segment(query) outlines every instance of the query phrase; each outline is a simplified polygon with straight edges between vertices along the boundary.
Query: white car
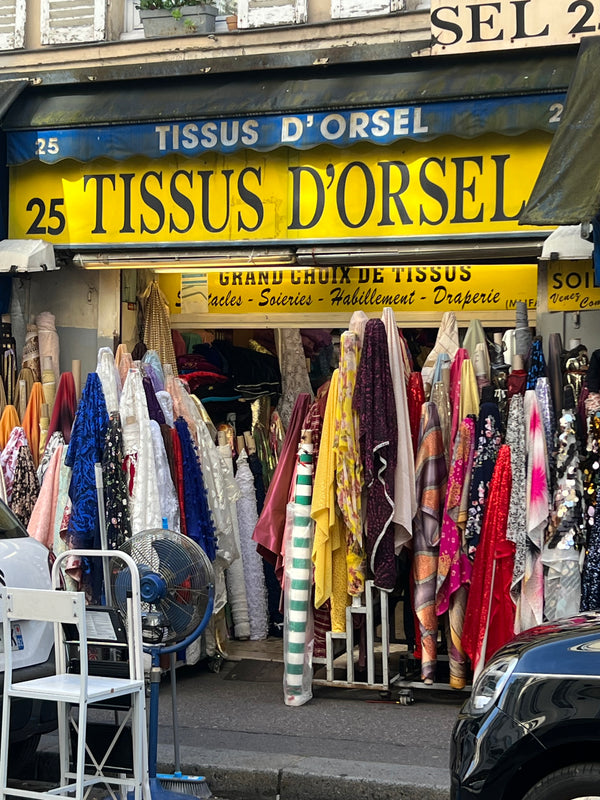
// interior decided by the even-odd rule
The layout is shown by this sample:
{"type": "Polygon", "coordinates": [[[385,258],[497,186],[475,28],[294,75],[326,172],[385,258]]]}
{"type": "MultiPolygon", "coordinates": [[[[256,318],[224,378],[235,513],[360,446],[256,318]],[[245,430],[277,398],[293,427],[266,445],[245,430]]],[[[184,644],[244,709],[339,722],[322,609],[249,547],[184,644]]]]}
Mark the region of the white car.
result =
{"type": "MultiPolygon", "coordinates": [[[[0,499],[0,599],[4,586],[44,589],[51,589],[49,553],[45,546],[30,536],[7,506],[0,499]]],[[[16,777],[31,778],[36,749],[41,735],[56,728],[56,707],[54,703],[27,700],[13,700],[9,735],[11,744],[9,770],[16,777]]],[[[27,621],[13,625],[11,642],[15,680],[24,680],[54,673],[53,630],[51,625],[34,621],[27,621]]],[[[4,662],[4,644],[0,625],[0,677],[3,678],[4,662]]],[[[8,735],[2,730],[2,736],[8,735]]]]}

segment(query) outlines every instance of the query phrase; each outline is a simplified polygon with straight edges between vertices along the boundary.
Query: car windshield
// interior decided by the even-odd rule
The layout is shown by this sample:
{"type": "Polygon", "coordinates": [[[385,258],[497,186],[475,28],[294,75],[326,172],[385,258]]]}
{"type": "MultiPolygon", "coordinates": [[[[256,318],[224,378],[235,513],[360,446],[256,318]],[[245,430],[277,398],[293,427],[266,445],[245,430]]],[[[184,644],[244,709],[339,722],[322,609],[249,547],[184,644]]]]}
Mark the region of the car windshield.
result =
{"type": "Polygon", "coordinates": [[[3,502],[4,501],[0,500],[0,539],[22,538],[28,536],[26,531],[19,521],[3,502]]]}

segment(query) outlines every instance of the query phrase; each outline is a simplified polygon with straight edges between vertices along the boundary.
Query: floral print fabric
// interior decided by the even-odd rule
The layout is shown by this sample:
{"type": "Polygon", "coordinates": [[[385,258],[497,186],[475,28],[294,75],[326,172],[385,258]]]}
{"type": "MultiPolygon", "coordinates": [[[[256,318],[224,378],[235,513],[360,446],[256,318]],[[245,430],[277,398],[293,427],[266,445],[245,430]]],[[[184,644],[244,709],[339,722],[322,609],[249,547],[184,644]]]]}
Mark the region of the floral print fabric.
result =
{"type": "Polygon", "coordinates": [[[466,529],[466,536],[469,548],[469,555],[473,557],[480,538],[483,519],[489,484],[493,474],[498,452],[501,442],[501,423],[499,409],[495,403],[482,403],[479,415],[477,439],[471,480],[470,499],[466,529]]]}
{"type": "Polygon", "coordinates": [[[340,364],[338,378],[338,396],[334,411],[335,417],[335,429],[333,446],[335,457],[337,503],[342,513],[346,530],[346,553],[348,588],[348,595],[359,596],[364,590],[366,571],[366,556],[362,531],[361,500],[363,473],[358,440],[358,413],[353,406],[353,399],[359,355],[359,342],[357,334],[347,331],[342,334],[340,341],[340,364]]]}
{"type": "Polygon", "coordinates": [[[128,492],[126,478],[123,468],[123,450],[121,425],[118,413],[114,412],[110,417],[107,429],[102,463],[107,540],[108,548],[118,550],[131,535],[129,516],[128,492]]]}

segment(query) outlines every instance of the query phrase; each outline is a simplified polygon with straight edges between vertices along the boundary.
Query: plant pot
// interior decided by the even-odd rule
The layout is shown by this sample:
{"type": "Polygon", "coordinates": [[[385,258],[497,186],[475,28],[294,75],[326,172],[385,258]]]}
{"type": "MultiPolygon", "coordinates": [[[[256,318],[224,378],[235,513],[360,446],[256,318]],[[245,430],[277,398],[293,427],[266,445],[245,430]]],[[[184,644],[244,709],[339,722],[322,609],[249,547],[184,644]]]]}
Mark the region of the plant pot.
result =
{"type": "Polygon", "coordinates": [[[214,32],[217,7],[210,5],[200,6],[183,6],[177,9],[178,15],[174,17],[170,9],[156,9],[152,10],[140,9],[140,17],[144,30],[145,38],[156,38],[187,35],[188,34],[200,34],[214,32]]]}
{"type": "Polygon", "coordinates": [[[238,19],[237,15],[230,15],[226,17],[226,21],[228,30],[236,30],[238,26],[238,19]]]}

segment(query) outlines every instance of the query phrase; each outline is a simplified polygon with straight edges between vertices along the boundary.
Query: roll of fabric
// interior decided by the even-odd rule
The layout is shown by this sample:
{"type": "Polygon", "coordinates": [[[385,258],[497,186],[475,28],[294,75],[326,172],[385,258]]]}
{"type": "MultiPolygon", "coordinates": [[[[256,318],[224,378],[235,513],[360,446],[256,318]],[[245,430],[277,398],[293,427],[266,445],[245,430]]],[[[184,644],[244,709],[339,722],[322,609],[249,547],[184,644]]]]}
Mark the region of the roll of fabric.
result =
{"type": "Polygon", "coordinates": [[[4,410],[0,419],[0,451],[4,450],[11,435],[13,429],[20,426],[20,420],[16,408],[12,405],[7,405],[4,410]]]}
{"type": "Polygon", "coordinates": [[[315,522],[314,541],[312,555],[314,566],[315,596],[315,605],[318,609],[327,599],[331,599],[331,615],[332,631],[337,632],[345,631],[345,611],[347,599],[346,539],[342,516],[335,511],[337,507],[335,489],[335,458],[333,446],[335,431],[335,408],[339,398],[338,369],[332,375],[325,413],[319,450],[319,457],[315,473],[311,509],[310,514],[315,522]]]}
{"type": "Polygon", "coordinates": [[[452,417],[451,440],[453,442],[455,438],[459,422],[462,420],[460,406],[461,390],[462,368],[462,364],[465,359],[469,359],[468,351],[464,348],[459,348],[456,352],[450,368],[450,402],[452,410],[452,417]]]}
{"type": "Polygon", "coordinates": [[[125,382],[130,369],[134,367],[132,355],[124,344],[119,344],[116,351],[114,359],[115,359],[115,364],[118,371],[121,386],[123,386],[125,382]]]}
{"type": "Polygon", "coordinates": [[[395,544],[393,527],[395,476],[398,434],[395,402],[385,326],[381,320],[371,319],[366,324],[363,348],[359,365],[353,402],[359,414],[360,448],[367,490],[366,515],[366,550],[376,587],[391,592],[396,582],[395,544]]]}
{"type": "Polygon", "coordinates": [[[447,469],[442,434],[436,404],[428,401],[422,408],[420,437],[415,466],[415,479],[418,508],[413,523],[413,544],[414,608],[419,622],[422,653],[421,660],[421,679],[431,684],[435,678],[437,658],[437,644],[438,622],[436,611],[436,587],[441,527],[447,481],[447,469]]]}
{"type": "Polygon", "coordinates": [[[24,416],[32,387],[35,381],[31,368],[25,367],[19,371],[16,381],[15,400],[14,404],[21,420],[24,416]]]}
{"type": "Polygon", "coordinates": [[[0,469],[3,473],[8,506],[10,506],[12,501],[12,494],[14,477],[19,450],[24,446],[28,446],[24,430],[19,426],[15,426],[11,431],[5,446],[0,454],[0,469]]]}
{"type": "Polygon", "coordinates": [[[552,392],[552,403],[554,407],[554,414],[558,420],[565,406],[563,402],[563,388],[564,382],[561,361],[561,357],[563,349],[561,333],[551,333],[548,339],[548,375],[552,392]]]}
{"type": "Polygon", "coordinates": [[[12,490],[11,509],[25,527],[27,526],[35,505],[39,492],[39,484],[37,480],[36,472],[33,462],[31,450],[27,443],[19,449],[14,475],[12,490]]]}
{"type": "Polygon", "coordinates": [[[75,382],[72,372],[64,372],[60,377],[53,410],[48,430],[48,439],[57,431],[61,432],[67,445],[70,442],[71,432],[77,408],[77,402],[75,382]]]}
{"type": "Polygon", "coordinates": [[[382,312],[382,320],[385,327],[397,422],[397,435],[396,464],[394,472],[394,494],[395,500],[393,517],[395,550],[397,555],[412,537],[412,521],[417,509],[414,472],[415,455],[413,451],[406,389],[408,377],[405,373],[404,358],[393,309],[387,306],[382,312]]]}
{"type": "Polygon", "coordinates": [[[5,393],[4,383],[0,374],[0,418],[7,404],[6,391],[5,393]]]}
{"type": "Polygon", "coordinates": [[[130,494],[129,499],[129,506],[132,535],[147,529],[160,528],[162,520],[159,502],[157,478],[148,411],[143,386],[141,374],[138,369],[130,369],[124,384],[119,406],[123,440],[123,450],[126,470],[129,477],[130,494]]]}
{"type": "Polygon", "coordinates": [[[282,546],[285,526],[286,506],[295,469],[297,445],[300,438],[301,426],[310,405],[310,395],[302,394],[297,398],[289,428],[286,433],[281,453],[266,496],[264,506],[253,535],[253,539],[257,544],[257,551],[275,567],[280,583],[283,577],[282,546]]]}
{"type": "Polygon", "coordinates": [[[422,378],[426,395],[428,398],[430,392],[432,381],[432,377],[438,355],[443,352],[448,354],[453,361],[460,346],[459,342],[458,325],[455,312],[445,312],[442,317],[434,346],[428,355],[421,371],[422,378]]]}
{"type": "Polygon", "coordinates": [[[480,320],[478,319],[472,319],[470,322],[462,343],[462,347],[468,351],[470,359],[473,360],[475,355],[476,349],[479,344],[486,344],[486,339],[484,330],[480,320]]]}
{"type": "Polygon", "coordinates": [[[583,518],[583,488],[576,434],[574,410],[563,411],[559,421],[559,447],[556,462],[557,478],[548,534],[542,556],[545,569],[544,604],[544,615],[548,622],[575,615],[580,611],[581,595],[581,555],[585,541],[585,526],[583,518]]]}
{"type": "Polygon", "coordinates": [[[477,343],[474,354],[472,357],[473,365],[480,394],[483,388],[490,385],[491,366],[490,361],[488,348],[486,343],[477,343]]]}
{"type": "Polygon", "coordinates": [[[514,543],[506,539],[506,534],[512,479],[509,445],[501,445],[489,489],[488,502],[479,546],[474,564],[470,590],[466,609],[462,640],[463,648],[471,659],[475,680],[494,652],[513,637],[515,608],[510,595],[510,587],[513,573],[514,543]]]}
{"type": "Polygon", "coordinates": [[[527,547],[527,465],[524,400],[522,395],[516,394],[511,400],[508,417],[505,443],[510,446],[511,458],[511,468],[513,477],[508,520],[507,525],[507,538],[515,543],[515,553],[513,575],[511,586],[511,592],[514,602],[517,603],[521,590],[521,585],[525,572],[525,562],[527,547]]]}
{"type": "Polygon", "coordinates": [[[243,562],[251,640],[262,640],[267,638],[269,625],[267,594],[262,560],[252,539],[252,534],[258,518],[256,495],[253,476],[246,451],[242,450],[236,462],[237,469],[235,479],[239,494],[236,507],[239,533],[239,542],[241,557],[243,562]]]}
{"type": "Polygon", "coordinates": [[[98,350],[96,371],[99,376],[104,394],[108,413],[111,414],[118,411],[122,385],[121,377],[112,352],[109,347],[103,347],[98,350]]]}
{"type": "Polygon", "coordinates": [[[143,340],[149,350],[156,350],[162,364],[170,364],[175,374],[177,373],[177,364],[172,341],[169,308],[166,298],[161,292],[157,281],[153,280],[142,295],[144,324],[143,329],[143,340]]]}
{"type": "Polygon", "coordinates": [[[527,304],[522,301],[516,301],[515,346],[515,353],[526,358],[529,352],[533,338],[531,330],[529,326],[528,317],[527,304]]]}
{"type": "Polygon", "coordinates": [[[418,445],[421,410],[422,406],[425,401],[425,395],[422,378],[420,372],[411,372],[408,378],[407,394],[407,398],[413,453],[417,453],[418,445]]]}
{"type": "MultiPolygon", "coordinates": [[[[82,394],[72,432],[69,430],[70,440],[64,463],[73,470],[69,490],[72,506],[66,537],[67,546],[71,549],[87,549],[98,548],[100,544],[100,537],[95,468],[95,463],[101,463],[108,423],[108,416],[100,381],[96,373],[89,373],[82,394]]],[[[71,577],[86,588],[95,602],[99,601],[101,591],[102,571],[99,559],[83,560],[74,561],[68,565],[71,577]]]]}
{"type": "Polygon", "coordinates": [[[284,428],[288,427],[296,398],[301,393],[307,393],[312,398],[313,394],[307,367],[301,335],[299,329],[284,328],[276,330],[275,334],[277,350],[281,374],[281,396],[277,406],[284,428]]]}
{"type": "Polygon", "coordinates": [[[35,382],[32,387],[26,411],[22,421],[22,426],[25,432],[31,452],[33,462],[36,469],[39,463],[40,435],[40,421],[42,405],[44,404],[44,396],[42,382],[35,382]]]}
{"type": "MultiPolygon", "coordinates": [[[[335,457],[336,483],[336,500],[345,522],[347,545],[346,557],[347,565],[348,593],[352,596],[360,596],[364,590],[366,575],[366,555],[364,543],[361,509],[362,475],[362,466],[358,442],[358,414],[352,403],[357,371],[359,342],[357,334],[347,331],[340,336],[339,394],[336,410],[336,420],[333,445],[335,457]]],[[[313,447],[320,442],[321,429],[313,437],[313,447]]]]}
{"type": "Polygon", "coordinates": [[[469,359],[465,359],[462,363],[461,368],[460,390],[459,413],[459,423],[469,415],[478,416],[480,404],[479,397],[478,385],[474,369],[473,362],[469,359]]]}
{"type": "Polygon", "coordinates": [[[542,347],[542,340],[541,336],[536,336],[532,342],[527,367],[527,380],[526,389],[535,389],[539,378],[547,376],[547,369],[542,347]]]}
{"type": "Polygon", "coordinates": [[[50,369],[46,369],[42,371],[42,384],[45,402],[48,407],[48,412],[50,416],[52,413],[56,395],[56,381],[54,371],[50,369]]]}
{"type": "Polygon", "coordinates": [[[433,382],[430,399],[436,406],[444,444],[444,451],[447,465],[449,468],[452,448],[451,445],[451,427],[452,415],[448,391],[442,381],[433,382]]]}
{"type": "Polygon", "coordinates": [[[229,566],[226,572],[226,579],[228,600],[234,627],[234,635],[236,639],[250,639],[250,629],[249,608],[243,558],[241,556],[241,549],[238,520],[236,505],[239,498],[239,490],[235,481],[233,473],[232,451],[229,444],[219,444],[217,448],[226,479],[226,488],[227,502],[232,511],[231,515],[233,534],[239,556],[229,566]]]}
{"type": "Polygon", "coordinates": [[[454,688],[463,689],[466,683],[467,661],[461,642],[467,596],[473,566],[467,554],[464,533],[471,474],[475,445],[475,422],[470,418],[466,418],[459,424],[450,470],[442,524],[436,586],[436,612],[439,616],[448,611],[450,633],[449,654],[450,674],[450,685],[454,688]]]}
{"type": "MultiPolygon", "coordinates": [[[[40,436],[39,434],[38,455],[38,471],[46,447],[49,422],[50,421],[48,407],[47,403],[42,403],[40,413],[39,428],[40,436]]],[[[39,481],[39,474],[38,479],[39,481]]]]}
{"type": "Polygon", "coordinates": [[[34,382],[41,382],[41,367],[38,337],[37,326],[33,324],[28,324],[26,330],[25,343],[23,351],[23,355],[22,366],[31,370],[34,382]]]}
{"type": "Polygon", "coordinates": [[[55,449],[46,471],[39,495],[29,520],[27,528],[29,535],[41,542],[52,552],[54,545],[54,529],[58,498],[60,469],[63,458],[64,445],[60,445],[55,449]]]}
{"type": "Polygon", "coordinates": [[[14,348],[8,347],[2,354],[2,376],[6,397],[6,401],[8,405],[14,405],[16,389],[16,357],[14,348]]]}
{"type": "Polygon", "coordinates": [[[515,622],[515,632],[517,633],[543,623],[543,568],[541,552],[543,547],[545,533],[548,522],[550,501],[548,481],[548,470],[545,435],[535,390],[526,390],[524,400],[526,444],[527,452],[527,547],[525,555],[525,565],[515,622]]]}
{"type": "Polygon", "coordinates": [[[39,313],[35,319],[37,328],[40,360],[43,372],[45,368],[45,359],[51,359],[51,366],[54,376],[55,385],[58,384],[60,376],[60,352],[59,339],[55,325],[55,316],[49,311],[39,313]]]}
{"type": "Polygon", "coordinates": [[[496,460],[501,441],[500,428],[501,424],[499,411],[497,405],[493,403],[482,403],[477,424],[477,436],[469,498],[468,516],[465,533],[469,548],[469,556],[473,558],[480,539],[489,486],[495,467],[496,460]]]}
{"type": "Polygon", "coordinates": [[[291,533],[285,555],[284,602],[284,703],[290,706],[301,706],[312,697],[312,648],[310,644],[312,636],[311,588],[313,537],[313,523],[311,519],[312,485],[312,443],[301,442],[298,449],[298,459],[293,500],[290,509],[292,521],[291,533]]]}
{"type": "Polygon", "coordinates": [[[164,374],[162,364],[158,353],[154,350],[147,350],[142,359],[142,364],[152,367],[153,372],[150,375],[156,392],[164,390],[164,374]]]}

